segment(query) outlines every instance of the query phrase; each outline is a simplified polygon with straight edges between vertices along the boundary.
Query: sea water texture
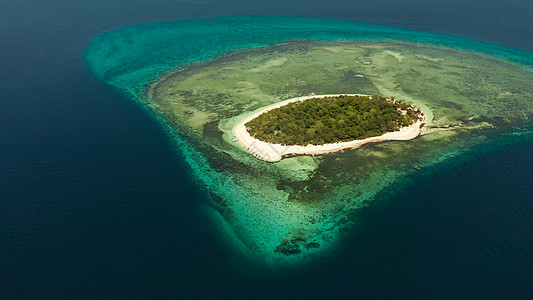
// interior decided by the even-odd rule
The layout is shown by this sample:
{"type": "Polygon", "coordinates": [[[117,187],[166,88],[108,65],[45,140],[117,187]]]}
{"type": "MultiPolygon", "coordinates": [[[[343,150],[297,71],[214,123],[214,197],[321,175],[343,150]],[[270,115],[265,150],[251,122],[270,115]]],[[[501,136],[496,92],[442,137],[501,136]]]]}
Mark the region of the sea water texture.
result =
{"type": "Polygon", "coordinates": [[[146,105],[162,123],[190,166],[199,184],[209,195],[211,216],[238,251],[257,261],[271,265],[306,263],[334,251],[346,231],[356,223],[358,210],[370,204],[380,192],[418,171],[413,167],[429,170],[444,164],[456,163],[473,148],[490,147],[511,139],[530,138],[533,113],[533,54],[522,51],[466,39],[376,25],[336,20],[284,17],[225,17],[213,19],[187,20],[141,24],[117,29],[96,37],[86,50],[85,59],[95,75],[127,96],[146,105]],[[335,155],[291,157],[274,164],[260,161],[233,141],[230,129],[241,120],[261,108],[286,99],[312,94],[358,93],[391,96],[411,101],[425,111],[429,121],[420,138],[407,142],[387,142],[363,147],[335,155]]]}

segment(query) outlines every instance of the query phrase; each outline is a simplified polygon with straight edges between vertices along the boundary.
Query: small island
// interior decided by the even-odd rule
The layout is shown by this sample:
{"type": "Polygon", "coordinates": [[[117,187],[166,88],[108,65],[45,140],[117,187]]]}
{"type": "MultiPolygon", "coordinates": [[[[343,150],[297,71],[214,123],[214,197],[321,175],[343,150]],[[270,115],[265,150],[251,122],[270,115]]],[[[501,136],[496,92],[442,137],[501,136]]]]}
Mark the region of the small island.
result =
{"type": "Polygon", "coordinates": [[[301,97],[287,100],[264,109],[254,114],[236,126],[233,131],[236,138],[245,148],[249,150],[260,159],[271,162],[278,161],[284,157],[295,155],[311,155],[328,153],[356,147],[371,142],[376,142],[388,140],[406,140],[414,138],[420,134],[420,129],[425,121],[423,114],[418,108],[406,102],[376,95],[372,96],[355,94],[345,95],[326,95],[301,97]]]}
{"type": "Polygon", "coordinates": [[[321,145],[362,139],[382,135],[387,132],[397,131],[402,127],[411,125],[420,118],[418,109],[405,102],[379,96],[349,95],[317,97],[290,103],[263,113],[245,124],[247,130],[252,137],[269,143],[285,145],[321,145]]]}

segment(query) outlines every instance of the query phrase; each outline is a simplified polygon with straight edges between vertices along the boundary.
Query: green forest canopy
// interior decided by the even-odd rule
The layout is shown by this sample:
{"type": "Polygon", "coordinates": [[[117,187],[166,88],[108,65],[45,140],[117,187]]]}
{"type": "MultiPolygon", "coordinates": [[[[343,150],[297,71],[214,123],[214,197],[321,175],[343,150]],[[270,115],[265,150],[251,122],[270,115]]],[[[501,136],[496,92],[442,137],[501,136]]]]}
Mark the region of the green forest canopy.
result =
{"type": "Polygon", "coordinates": [[[257,139],[274,144],[291,145],[319,145],[356,140],[381,135],[387,132],[397,131],[402,127],[411,125],[421,117],[419,110],[410,104],[400,100],[388,99],[381,96],[366,96],[360,95],[352,96],[343,95],[334,97],[314,98],[290,103],[264,113],[244,124],[250,135],[257,139]]]}

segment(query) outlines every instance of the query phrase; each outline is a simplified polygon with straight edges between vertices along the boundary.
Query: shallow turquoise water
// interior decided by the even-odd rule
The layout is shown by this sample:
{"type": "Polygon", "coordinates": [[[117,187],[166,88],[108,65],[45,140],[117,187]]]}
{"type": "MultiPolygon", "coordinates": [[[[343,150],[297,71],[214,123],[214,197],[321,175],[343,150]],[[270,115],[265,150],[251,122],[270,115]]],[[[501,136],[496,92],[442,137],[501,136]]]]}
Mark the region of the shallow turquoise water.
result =
{"type": "Polygon", "coordinates": [[[336,20],[292,17],[223,17],[214,19],[196,19],[142,24],[125,27],[107,32],[95,38],[86,50],[85,59],[95,75],[124,92],[136,97],[141,97],[146,85],[167,70],[174,69],[192,62],[199,62],[218,57],[236,50],[267,46],[276,43],[295,40],[402,40],[427,43],[477,51],[509,59],[529,66],[533,66],[533,54],[520,50],[462,38],[358,22],[336,20]]]}
{"type": "MultiPolygon", "coordinates": [[[[466,39],[412,31],[377,25],[335,20],[275,17],[227,17],[207,20],[189,20],[143,24],[126,27],[108,32],[96,38],[86,49],[85,58],[93,73],[112,86],[134,99],[143,100],[146,86],[167,71],[223,56],[237,50],[264,47],[277,43],[296,40],[317,41],[378,41],[399,40],[446,46],[460,49],[471,50],[506,58],[529,67],[533,66],[533,54],[522,51],[466,39]]],[[[172,133],[176,146],[184,154],[196,177],[207,190],[226,201],[241,201],[254,197],[253,188],[245,186],[229,174],[217,171],[210,164],[205,154],[189,140],[169,126],[168,131],[172,133]]],[[[345,207],[333,208],[347,211],[334,214],[329,220],[318,226],[321,231],[332,233],[326,237],[332,240],[330,246],[335,244],[335,237],[342,228],[337,225],[346,222],[346,214],[372,199],[376,193],[410,172],[394,170],[389,166],[382,171],[378,171],[366,180],[367,187],[354,193],[350,186],[339,186],[329,197],[342,204],[346,196],[362,199],[356,206],[347,202],[345,207]]],[[[268,241],[268,236],[285,234],[295,225],[290,222],[298,221],[283,215],[276,215],[276,210],[284,207],[268,207],[257,205],[253,208],[235,209],[247,223],[232,224],[234,229],[241,238],[249,233],[245,229],[251,225],[263,225],[270,230],[254,229],[257,236],[247,237],[243,239],[268,241]],[[268,211],[259,215],[254,210],[268,211]],[[280,218],[273,220],[273,216],[280,218]]],[[[495,143],[501,139],[480,136],[478,140],[456,142],[452,145],[441,144],[441,153],[433,153],[421,158],[422,164],[432,165],[467,152],[469,146],[484,143],[495,143]]],[[[264,247],[271,249],[280,243],[279,239],[275,239],[264,247]]],[[[234,238],[240,248],[239,238],[234,238]]],[[[319,241],[324,244],[325,238],[319,241]]]]}

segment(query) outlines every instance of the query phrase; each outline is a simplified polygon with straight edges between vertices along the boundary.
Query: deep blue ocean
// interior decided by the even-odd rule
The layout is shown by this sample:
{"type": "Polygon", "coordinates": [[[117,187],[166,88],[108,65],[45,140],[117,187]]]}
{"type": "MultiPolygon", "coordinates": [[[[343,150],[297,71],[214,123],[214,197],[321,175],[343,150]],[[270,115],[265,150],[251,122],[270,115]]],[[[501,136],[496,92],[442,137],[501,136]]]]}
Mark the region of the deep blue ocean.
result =
{"type": "Polygon", "coordinates": [[[338,252],[314,265],[296,270],[267,270],[251,265],[232,250],[204,214],[206,195],[191,178],[191,171],[159,122],[145,108],[115,91],[91,74],[83,59],[84,50],[93,38],[108,30],[128,25],[154,21],[234,15],[277,15],[348,19],[471,38],[533,52],[533,2],[516,0],[412,1],[379,0],[373,1],[253,1],[236,0],[174,1],[78,1],[57,0],[47,1],[18,0],[0,2],[0,299],[337,299],[374,298],[397,299],[533,299],[533,140],[514,139],[505,144],[477,148],[458,162],[419,173],[379,195],[378,201],[358,214],[358,225],[347,236],[338,252]]]}

